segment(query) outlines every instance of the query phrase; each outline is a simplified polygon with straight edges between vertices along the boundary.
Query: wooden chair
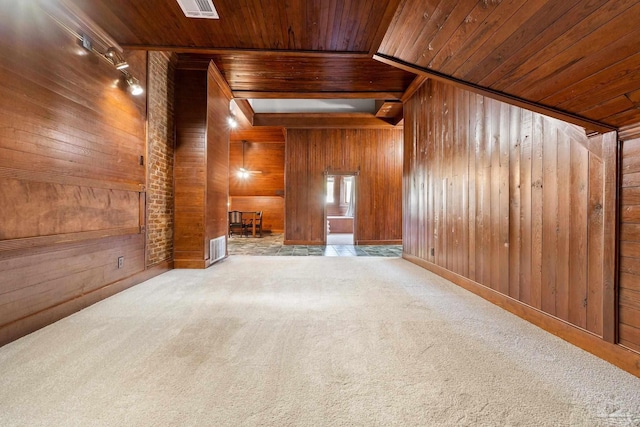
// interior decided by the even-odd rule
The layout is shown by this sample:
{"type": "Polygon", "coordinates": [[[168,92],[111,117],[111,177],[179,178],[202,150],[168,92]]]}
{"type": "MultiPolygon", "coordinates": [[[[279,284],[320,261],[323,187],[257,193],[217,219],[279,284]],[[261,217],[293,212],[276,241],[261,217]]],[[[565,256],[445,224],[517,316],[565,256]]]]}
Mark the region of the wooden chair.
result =
{"type": "MultiPolygon", "coordinates": [[[[255,226],[257,234],[259,231],[259,236],[262,237],[262,227],[263,211],[257,211],[255,217],[255,226]]],[[[253,221],[251,220],[250,219],[246,225],[248,230],[252,229],[253,225],[253,221]]]]}
{"type": "Polygon", "coordinates": [[[244,236],[247,230],[247,226],[243,220],[242,216],[242,212],[238,211],[231,211],[227,214],[229,214],[229,237],[239,230],[241,236],[244,236]]]}

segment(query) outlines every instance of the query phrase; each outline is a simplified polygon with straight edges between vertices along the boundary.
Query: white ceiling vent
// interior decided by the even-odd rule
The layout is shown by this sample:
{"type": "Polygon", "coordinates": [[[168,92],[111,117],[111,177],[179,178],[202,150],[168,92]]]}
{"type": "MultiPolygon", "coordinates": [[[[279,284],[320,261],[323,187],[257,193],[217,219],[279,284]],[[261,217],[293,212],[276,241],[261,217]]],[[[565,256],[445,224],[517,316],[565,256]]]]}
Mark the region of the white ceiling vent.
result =
{"type": "Polygon", "coordinates": [[[177,0],[185,15],[189,18],[219,19],[219,16],[214,5],[212,0],[177,0]]]}

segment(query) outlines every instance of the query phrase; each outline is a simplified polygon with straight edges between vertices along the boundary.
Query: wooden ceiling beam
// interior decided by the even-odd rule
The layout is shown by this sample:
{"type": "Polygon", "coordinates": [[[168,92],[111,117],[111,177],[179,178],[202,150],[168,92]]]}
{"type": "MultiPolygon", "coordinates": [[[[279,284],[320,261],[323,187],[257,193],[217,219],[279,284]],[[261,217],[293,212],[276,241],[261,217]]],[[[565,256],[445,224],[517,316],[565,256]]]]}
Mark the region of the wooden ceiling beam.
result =
{"type": "Polygon", "coordinates": [[[400,69],[430,78],[434,80],[444,82],[465,90],[500,101],[536,112],[545,115],[584,127],[588,131],[592,130],[601,133],[605,133],[615,131],[615,127],[568,112],[560,110],[497,91],[474,84],[424,68],[420,67],[386,55],[378,53],[372,58],[383,63],[396,67],[400,69]]]}
{"type": "Polygon", "coordinates": [[[273,50],[243,49],[223,48],[158,45],[129,44],[123,43],[119,45],[124,49],[131,50],[166,51],[177,53],[211,55],[243,55],[263,56],[319,58],[338,57],[356,59],[370,59],[372,55],[368,52],[338,51],[319,51],[297,50],[273,50]]]}
{"type": "Polygon", "coordinates": [[[254,91],[233,91],[234,98],[241,99],[372,99],[395,100],[399,100],[403,93],[401,92],[276,92],[254,91]]]}
{"type": "Polygon", "coordinates": [[[394,128],[394,126],[386,121],[376,117],[373,114],[367,113],[269,113],[257,113],[254,117],[254,126],[281,126],[285,128],[363,128],[394,128]]]}

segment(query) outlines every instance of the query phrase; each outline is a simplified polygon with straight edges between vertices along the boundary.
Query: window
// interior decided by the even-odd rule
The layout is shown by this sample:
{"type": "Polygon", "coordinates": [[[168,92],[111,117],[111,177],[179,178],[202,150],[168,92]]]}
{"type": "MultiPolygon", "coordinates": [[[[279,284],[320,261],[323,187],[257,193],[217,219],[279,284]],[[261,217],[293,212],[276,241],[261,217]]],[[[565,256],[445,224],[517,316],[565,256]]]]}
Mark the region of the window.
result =
{"type": "Polygon", "coordinates": [[[343,178],[344,186],[344,194],[343,203],[347,204],[351,203],[351,195],[352,189],[353,177],[345,177],[343,178]]]}
{"type": "Polygon", "coordinates": [[[327,184],[326,191],[326,195],[327,193],[326,199],[326,203],[334,203],[334,178],[333,176],[329,176],[328,178],[327,176],[327,181],[326,186],[327,184]]]}

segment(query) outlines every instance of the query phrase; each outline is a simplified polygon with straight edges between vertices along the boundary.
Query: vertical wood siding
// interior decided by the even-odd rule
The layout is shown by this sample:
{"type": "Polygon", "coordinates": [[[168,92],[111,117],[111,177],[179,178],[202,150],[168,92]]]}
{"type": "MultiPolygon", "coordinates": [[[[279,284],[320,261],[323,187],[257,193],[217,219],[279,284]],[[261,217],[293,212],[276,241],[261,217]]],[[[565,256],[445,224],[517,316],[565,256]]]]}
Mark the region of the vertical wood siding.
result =
{"type": "MultiPolygon", "coordinates": [[[[599,336],[603,336],[603,301],[604,171],[601,142],[589,141],[580,129],[547,117],[442,84],[428,81],[405,106],[404,193],[404,252],[437,265],[599,336]]],[[[625,297],[634,291],[627,287],[625,297]]]]}
{"type": "Polygon", "coordinates": [[[285,173],[286,186],[285,195],[285,241],[322,244],[325,238],[324,207],[324,171],[345,172],[359,172],[356,183],[355,238],[361,243],[399,242],[402,238],[402,130],[329,129],[323,130],[301,129],[287,130],[285,173]]]}
{"type": "Polygon", "coordinates": [[[209,264],[209,241],[214,238],[226,235],[229,186],[229,129],[226,121],[229,113],[229,100],[219,86],[210,70],[182,70],[179,64],[176,73],[176,141],[174,170],[175,200],[175,220],[174,263],[177,268],[206,268],[209,264]]]}
{"type": "Polygon", "coordinates": [[[620,278],[619,301],[619,335],[620,343],[636,351],[640,351],[640,138],[623,142],[622,157],[621,219],[620,246],[620,278]]]}

